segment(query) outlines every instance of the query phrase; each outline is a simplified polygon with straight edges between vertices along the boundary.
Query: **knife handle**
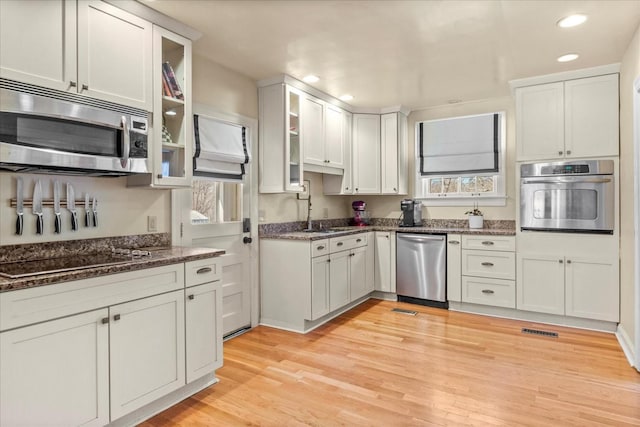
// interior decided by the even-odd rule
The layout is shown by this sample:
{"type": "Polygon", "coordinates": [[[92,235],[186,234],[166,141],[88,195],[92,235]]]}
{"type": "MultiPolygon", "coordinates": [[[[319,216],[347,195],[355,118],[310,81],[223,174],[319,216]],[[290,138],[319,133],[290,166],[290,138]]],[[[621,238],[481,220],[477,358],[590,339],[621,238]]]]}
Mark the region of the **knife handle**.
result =
{"type": "Polygon", "coordinates": [[[86,210],[85,213],[85,227],[90,227],[91,225],[91,215],[89,210],[86,210]]]}
{"type": "Polygon", "coordinates": [[[17,214],[16,227],[16,235],[22,235],[23,233],[23,213],[19,213],[17,214]]]}
{"type": "Polygon", "coordinates": [[[71,211],[71,227],[72,231],[77,231],[78,227],[77,211],[71,211]]]}
{"type": "Polygon", "coordinates": [[[96,227],[98,226],[98,220],[97,211],[93,211],[93,226],[96,227]]]}
{"type": "Polygon", "coordinates": [[[35,215],[37,216],[36,223],[36,234],[38,234],[42,235],[43,233],[43,215],[44,214],[40,213],[35,215]]]}
{"type": "Polygon", "coordinates": [[[54,230],[56,234],[60,234],[61,232],[62,223],[61,222],[61,214],[59,213],[55,213],[55,220],[54,222],[55,230],[54,230]]]}

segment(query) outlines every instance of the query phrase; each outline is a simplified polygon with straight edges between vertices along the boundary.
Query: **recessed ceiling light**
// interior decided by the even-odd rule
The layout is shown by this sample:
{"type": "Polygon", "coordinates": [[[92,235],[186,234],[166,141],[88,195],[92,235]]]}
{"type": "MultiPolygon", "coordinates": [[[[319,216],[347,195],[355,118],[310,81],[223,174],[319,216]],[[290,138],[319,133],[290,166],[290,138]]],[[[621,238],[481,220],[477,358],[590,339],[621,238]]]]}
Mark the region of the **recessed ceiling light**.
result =
{"type": "Polygon", "coordinates": [[[304,77],[303,78],[302,80],[306,83],[314,83],[319,81],[320,80],[319,77],[318,77],[314,75],[308,75],[304,77]]]}
{"type": "Polygon", "coordinates": [[[574,60],[578,58],[579,56],[580,55],[573,53],[569,53],[571,54],[566,54],[559,57],[557,59],[558,62],[569,62],[574,60]]]}
{"type": "Polygon", "coordinates": [[[353,99],[354,97],[352,95],[348,94],[345,94],[339,97],[339,99],[343,101],[349,101],[353,99]]]}
{"type": "Polygon", "coordinates": [[[570,15],[558,21],[557,25],[562,28],[568,28],[577,26],[583,23],[587,20],[587,16],[582,14],[573,14],[575,15],[570,15]]]}

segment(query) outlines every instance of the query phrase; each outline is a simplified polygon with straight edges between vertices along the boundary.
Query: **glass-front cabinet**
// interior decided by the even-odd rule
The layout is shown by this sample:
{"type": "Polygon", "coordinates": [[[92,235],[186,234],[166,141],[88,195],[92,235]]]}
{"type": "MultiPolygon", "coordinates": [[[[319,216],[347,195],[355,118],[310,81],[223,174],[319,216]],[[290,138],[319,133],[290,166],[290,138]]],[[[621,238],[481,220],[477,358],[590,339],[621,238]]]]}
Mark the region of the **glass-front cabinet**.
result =
{"type": "Polygon", "coordinates": [[[264,193],[303,192],[303,135],[301,124],[304,119],[301,114],[301,101],[304,94],[300,91],[285,84],[279,83],[259,88],[259,137],[261,142],[259,146],[260,153],[259,158],[260,163],[259,172],[259,192],[264,193]]]}
{"type": "Polygon", "coordinates": [[[190,40],[154,25],[153,30],[153,83],[154,101],[152,133],[153,137],[150,144],[150,160],[153,173],[149,176],[133,176],[129,178],[129,185],[148,185],[161,188],[171,188],[190,187],[192,175],[193,127],[191,105],[191,64],[192,56],[190,40]]]}

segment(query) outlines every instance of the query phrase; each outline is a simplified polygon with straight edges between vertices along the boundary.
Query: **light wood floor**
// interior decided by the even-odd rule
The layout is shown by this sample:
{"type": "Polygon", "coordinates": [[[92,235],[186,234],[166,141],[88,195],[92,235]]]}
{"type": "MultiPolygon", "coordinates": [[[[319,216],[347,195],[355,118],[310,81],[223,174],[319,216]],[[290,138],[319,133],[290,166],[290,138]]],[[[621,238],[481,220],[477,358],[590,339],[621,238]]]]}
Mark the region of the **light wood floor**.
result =
{"type": "Polygon", "coordinates": [[[640,426],[640,374],[630,367],[613,335],[453,312],[394,302],[371,300],[305,336],[261,326],[224,344],[224,367],[217,371],[220,382],[149,420],[142,426],[222,426],[245,425],[272,426],[411,426],[415,425],[542,426],[640,426]],[[558,339],[522,334],[522,326],[559,332],[558,339]],[[395,306],[419,311],[416,317],[390,312],[395,306]]]}

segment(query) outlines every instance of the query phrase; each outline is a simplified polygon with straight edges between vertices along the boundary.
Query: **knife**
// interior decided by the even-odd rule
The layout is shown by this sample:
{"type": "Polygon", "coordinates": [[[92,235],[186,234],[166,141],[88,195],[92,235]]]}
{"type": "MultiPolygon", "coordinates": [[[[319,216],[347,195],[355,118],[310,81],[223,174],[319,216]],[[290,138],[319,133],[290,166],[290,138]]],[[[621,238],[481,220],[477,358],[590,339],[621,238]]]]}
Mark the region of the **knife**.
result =
{"type": "Polygon", "coordinates": [[[23,181],[22,177],[16,177],[16,211],[17,215],[16,228],[16,235],[23,235],[23,213],[24,215],[23,208],[23,181]]]}
{"type": "Polygon", "coordinates": [[[54,224],[54,231],[57,235],[61,233],[61,228],[62,224],[61,220],[60,203],[60,184],[58,180],[54,180],[54,213],[55,217],[54,224]]]}
{"type": "Polygon", "coordinates": [[[91,223],[91,214],[90,209],[89,194],[85,192],[85,200],[84,204],[85,214],[85,227],[90,227],[91,223]]]}
{"type": "Polygon", "coordinates": [[[34,187],[32,206],[32,210],[33,214],[37,216],[36,225],[36,234],[43,234],[43,224],[42,201],[42,190],[41,181],[38,179],[35,184],[34,187]]]}
{"type": "Polygon", "coordinates": [[[93,226],[96,227],[97,227],[98,223],[97,218],[97,200],[95,196],[94,196],[92,200],[93,221],[93,226]]]}
{"type": "Polygon", "coordinates": [[[78,227],[77,213],[75,207],[75,192],[73,186],[67,182],[67,208],[71,214],[71,227],[72,231],[77,231],[78,227]]]}

